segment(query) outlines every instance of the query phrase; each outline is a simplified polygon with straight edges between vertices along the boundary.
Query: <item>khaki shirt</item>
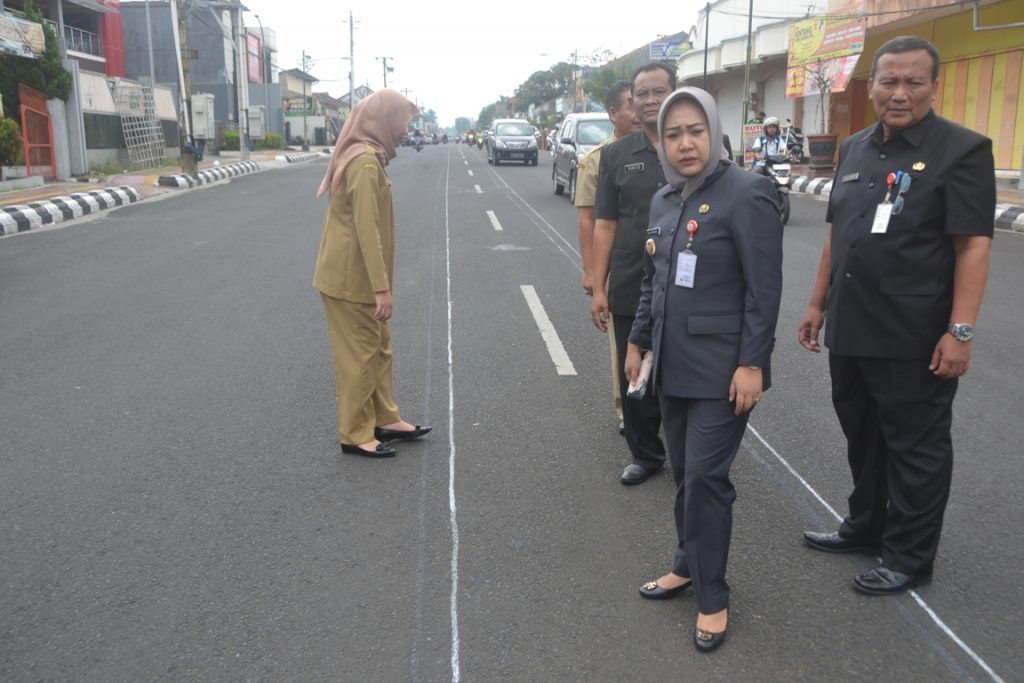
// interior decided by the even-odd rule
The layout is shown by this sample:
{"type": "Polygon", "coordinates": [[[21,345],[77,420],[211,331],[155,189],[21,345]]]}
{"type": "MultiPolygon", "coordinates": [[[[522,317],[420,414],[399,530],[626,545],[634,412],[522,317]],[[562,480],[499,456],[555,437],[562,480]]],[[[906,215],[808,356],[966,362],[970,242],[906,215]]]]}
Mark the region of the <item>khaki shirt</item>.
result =
{"type": "Polygon", "coordinates": [[[602,149],[617,138],[611,136],[585,154],[580,161],[577,172],[575,200],[574,204],[575,208],[595,206],[599,164],[602,149]]]}
{"type": "Polygon", "coordinates": [[[330,194],[312,287],[331,297],[358,303],[375,304],[374,292],[391,291],[394,263],[394,220],[391,183],[372,148],[368,146],[366,151],[347,166],[342,184],[330,194]]]}

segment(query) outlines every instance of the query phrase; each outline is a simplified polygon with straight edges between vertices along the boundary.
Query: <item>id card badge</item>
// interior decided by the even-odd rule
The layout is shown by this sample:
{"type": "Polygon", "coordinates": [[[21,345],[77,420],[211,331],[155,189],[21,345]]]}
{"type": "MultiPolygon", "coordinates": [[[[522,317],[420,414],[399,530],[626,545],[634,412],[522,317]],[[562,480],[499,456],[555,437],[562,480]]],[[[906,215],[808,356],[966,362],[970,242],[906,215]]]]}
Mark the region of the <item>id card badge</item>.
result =
{"type": "Polygon", "coordinates": [[[675,285],[680,287],[693,288],[695,280],[695,273],[697,257],[693,252],[686,250],[678,254],[675,285]]]}
{"type": "Polygon", "coordinates": [[[886,233],[894,205],[887,202],[883,202],[877,206],[876,212],[871,231],[872,234],[884,234],[886,233]]]}

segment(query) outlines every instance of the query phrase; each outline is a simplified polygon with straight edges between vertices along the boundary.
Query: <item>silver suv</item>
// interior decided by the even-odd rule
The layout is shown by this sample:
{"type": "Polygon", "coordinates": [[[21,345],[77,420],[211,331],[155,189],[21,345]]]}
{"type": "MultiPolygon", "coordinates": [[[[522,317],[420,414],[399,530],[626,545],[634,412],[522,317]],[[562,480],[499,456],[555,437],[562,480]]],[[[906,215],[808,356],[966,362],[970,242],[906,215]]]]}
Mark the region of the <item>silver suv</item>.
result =
{"type": "Polygon", "coordinates": [[[562,123],[557,134],[558,139],[553,152],[554,160],[552,174],[554,194],[562,195],[568,186],[571,201],[575,202],[576,182],[577,171],[580,159],[588,152],[612,135],[615,127],[606,113],[581,113],[568,115],[562,123]]]}
{"type": "Polygon", "coordinates": [[[538,148],[533,128],[529,122],[523,119],[497,119],[492,123],[491,132],[486,138],[488,162],[498,166],[503,161],[513,160],[536,166],[538,163],[538,148]]]}

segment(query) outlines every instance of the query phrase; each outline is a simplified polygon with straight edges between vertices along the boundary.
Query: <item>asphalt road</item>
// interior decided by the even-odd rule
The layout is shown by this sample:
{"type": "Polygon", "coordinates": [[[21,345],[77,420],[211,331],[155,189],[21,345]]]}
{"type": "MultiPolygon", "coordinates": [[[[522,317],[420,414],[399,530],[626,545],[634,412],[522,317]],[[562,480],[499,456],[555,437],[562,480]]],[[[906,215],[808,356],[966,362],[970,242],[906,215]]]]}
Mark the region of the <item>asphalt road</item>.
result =
{"type": "Polygon", "coordinates": [[[402,445],[394,461],[371,461],[341,454],[336,442],[333,377],[322,308],[310,284],[325,202],[313,198],[324,163],[260,173],[162,201],[146,201],[86,222],[0,240],[0,681],[205,681],[267,680],[412,681],[1011,681],[1024,679],[1022,550],[1012,532],[1023,520],[1019,421],[1024,371],[1016,356],[1024,330],[1024,241],[1000,232],[970,371],[954,406],[957,464],[934,581],[914,597],[868,598],[851,590],[850,580],[871,558],[821,555],[800,545],[801,529],[833,529],[849,489],[843,441],[830,405],[826,358],[798,348],[794,332],[809,293],[823,236],[824,202],[799,195],[786,231],[784,300],[775,360],[775,385],[757,409],[733,471],[738,493],[729,577],[733,589],[729,642],[710,657],[696,654],[690,640],[697,609],[691,596],[656,605],[639,599],[636,587],[669,567],[674,539],[670,474],[631,488],[617,482],[629,455],[615,429],[606,339],[592,327],[580,282],[573,208],[551,192],[549,156],[537,167],[487,166],[483,152],[454,144],[400,151],[392,166],[398,224],[394,335],[397,398],[405,419],[436,428],[427,440],[402,445]],[[533,295],[552,327],[543,335],[529,304],[533,295]]]}

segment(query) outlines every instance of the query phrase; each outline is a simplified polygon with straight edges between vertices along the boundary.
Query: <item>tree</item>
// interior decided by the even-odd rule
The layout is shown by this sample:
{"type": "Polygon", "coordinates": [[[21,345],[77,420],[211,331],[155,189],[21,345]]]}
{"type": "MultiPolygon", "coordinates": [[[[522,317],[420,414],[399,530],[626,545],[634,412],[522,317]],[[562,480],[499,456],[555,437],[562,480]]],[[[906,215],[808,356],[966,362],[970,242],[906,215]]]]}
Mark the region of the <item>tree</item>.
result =
{"type": "Polygon", "coordinates": [[[816,113],[818,120],[818,134],[825,134],[829,132],[831,121],[826,122],[826,115],[831,105],[830,93],[835,82],[835,76],[829,73],[829,62],[823,61],[804,65],[805,77],[811,80],[818,94],[816,113]]]}
{"type": "Polygon", "coordinates": [[[48,98],[57,98],[67,101],[71,91],[72,81],[70,73],[65,70],[61,64],[58,38],[49,25],[44,22],[42,15],[34,6],[31,0],[26,0],[22,14],[22,18],[42,25],[45,38],[45,52],[41,58],[35,59],[10,55],[0,56],[0,87],[5,107],[16,116],[20,109],[19,85],[23,84],[45,93],[48,98]]]}
{"type": "Polygon", "coordinates": [[[623,62],[611,62],[598,70],[592,72],[584,78],[583,85],[584,91],[592,100],[603,103],[607,94],[608,89],[616,82],[623,79],[628,80],[631,74],[629,63],[623,62]]]}
{"type": "Polygon", "coordinates": [[[485,130],[490,127],[492,120],[493,122],[496,107],[497,106],[493,103],[484,107],[481,111],[478,117],[477,130],[485,130]]]}
{"type": "Polygon", "coordinates": [[[457,134],[461,135],[466,133],[472,128],[472,124],[471,120],[465,117],[458,117],[455,121],[455,127],[457,134]]]}

